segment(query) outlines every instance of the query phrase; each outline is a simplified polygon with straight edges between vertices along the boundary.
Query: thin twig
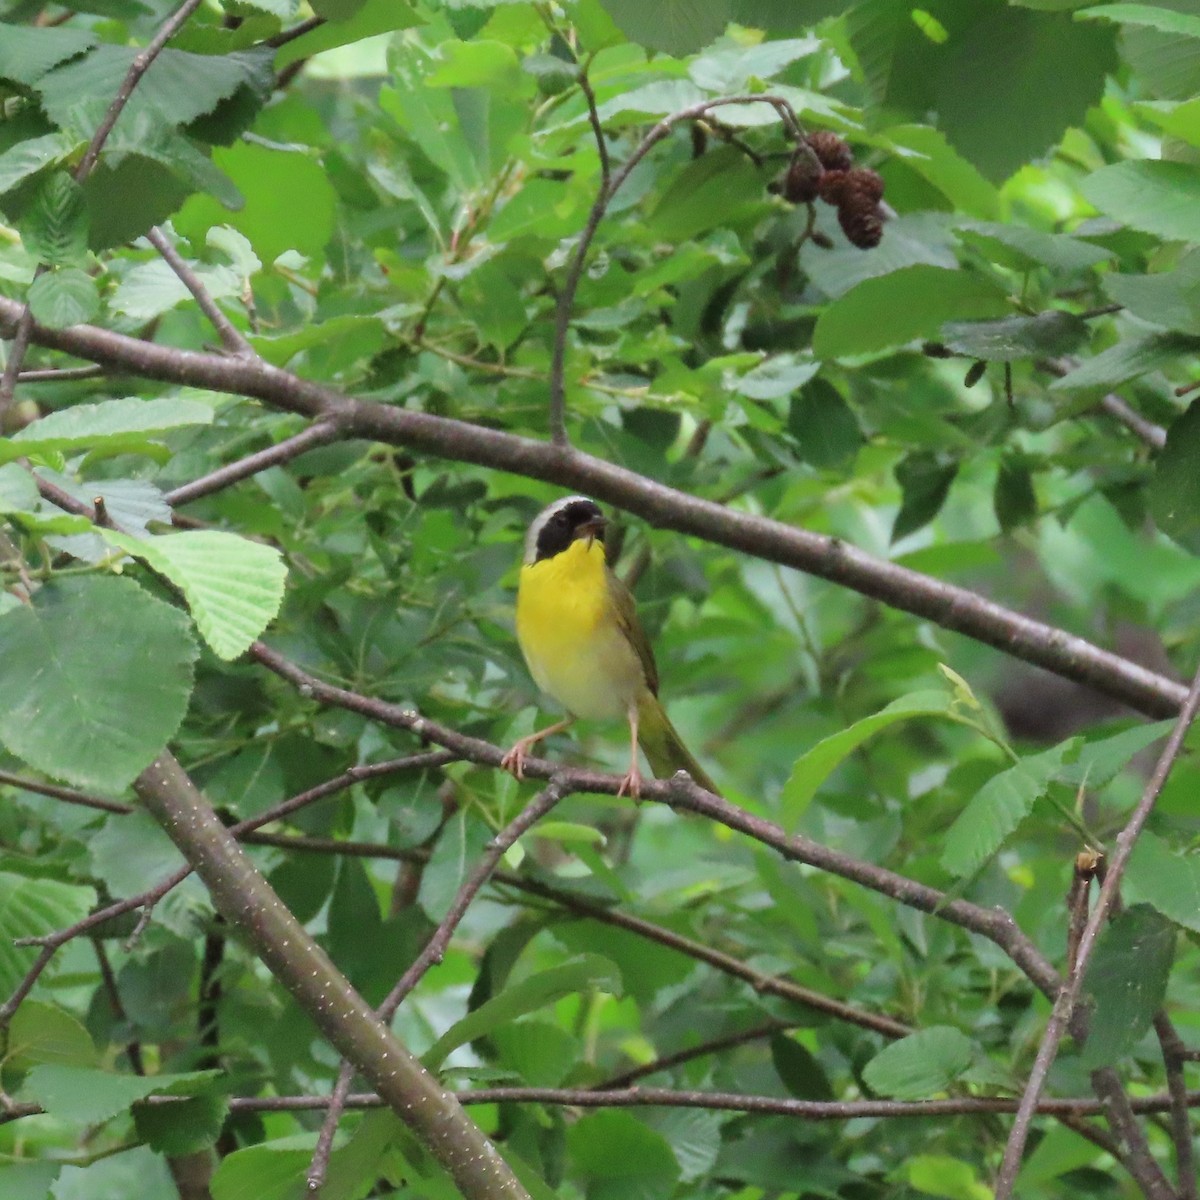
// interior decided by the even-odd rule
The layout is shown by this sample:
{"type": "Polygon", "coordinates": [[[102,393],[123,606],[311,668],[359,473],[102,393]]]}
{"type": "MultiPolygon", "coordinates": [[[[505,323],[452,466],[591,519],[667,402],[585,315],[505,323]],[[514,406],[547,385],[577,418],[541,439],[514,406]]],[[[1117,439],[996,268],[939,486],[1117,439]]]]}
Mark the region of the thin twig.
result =
{"type": "Polygon", "coordinates": [[[610,183],[611,170],[609,156],[604,132],[600,121],[595,94],[588,77],[586,66],[581,65],[579,69],[578,82],[587,104],[588,114],[599,156],[601,169],[601,190],[607,193],[610,183]]]}
{"type": "MultiPolygon", "coordinates": [[[[453,935],[475,897],[490,877],[501,858],[513,844],[539,820],[550,812],[569,793],[569,789],[554,779],[489,841],[481,857],[459,888],[449,908],[422,950],[376,1010],[376,1014],[383,1023],[389,1023],[402,1002],[430,969],[442,961],[453,935]]],[[[308,1171],[307,1186],[310,1195],[318,1194],[324,1185],[334,1138],[342,1111],[342,1103],[348,1094],[354,1071],[351,1063],[343,1062],[308,1171]]]]}
{"type": "Polygon", "coordinates": [[[774,1019],[748,1029],[704,1041],[694,1046],[659,1057],[649,1062],[611,1077],[595,1085],[593,1090],[604,1091],[620,1090],[632,1086],[639,1080],[694,1060],[767,1038],[796,1026],[796,1021],[774,1019]]]}
{"type": "Polygon", "coordinates": [[[315,16],[303,21],[289,29],[283,31],[265,40],[263,45],[277,49],[321,26],[326,23],[326,18],[315,16]]]}
{"type": "Polygon", "coordinates": [[[148,240],[191,294],[199,307],[217,332],[225,349],[230,353],[250,357],[256,357],[256,353],[242,334],[233,325],[217,304],[203,282],[178,252],[171,242],[157,226],[152,226],[145,235],[148,240]]]}
{"type": "Polygon", "coordinates": [[[172,508],[211,494],[269,468],[293,460],[312,448],[329,443],[339,436],[337,422],[330,420],[316,422],[304,430],[271,446],[221,467],[208,474],[172,490],[162,497],[172,508]]]}
{"type": "Polygon", "coordinates": [[[646,154],[681,122],[699,119],[715,108],[727,105],[766,103],[775,108],[790,136],[800,145],[804,144],[800,125],[790,104],[783,98],[766,93],[756,96],[728,97],[701,102],[663,118],[646,135],[620,169],[601,185],[568,267],[567,274],[556,301],[549,392],[549,427],[552,445],[562,450],[570,445],[566,429],[565,386],[566,341],[575,298],[589,251],[600,222],[613,198],[646,154]]]}
{"type": "Polygon", "coordinates": [[[1177,1187],[1180,1200],[1197,1200],[1197,1173],[1193,1142],[1193,1136],[1188,1109],[1188,1096],[1184,1075],[1184,1044],[1172,1022],[1165,1012],[1159,1012],[1154,1019],[1154,1029],[1159,1042],[1163,1058],[1171,1104],[1171,1132],[1175,1155],[1177,1187]]]}
{"type": "Polygon", "coordinates": [[[133,811],[132,807],[117,801],[44,782],[16,775],[6,771],[0,771],[0,784],[17,788],[77,805],[117,814],[124,815],[133,811]]]}
{"type": "Polygon", "coordinates": [[[105,374],[105,369],[97,365],[82,366],[84,367],[22,370],[17,374],[16,382],[22,384],[49,382],[69,382],[91,379],[105,374]]]}
{"type": "Polygon", "coordinates": [[[1200,672],[1198,668],[1178,718],[1138,804],[1120,833],[1095,905],[1080,939],[1073,969],[1059,993],[1046,1028],[1007,1143],[996,1185],[995,1200],[1007,1200],[1011,1196],[1038,1101],[1070,1018],[1075,1008],[1100,931],[1116,898],[1121,879],[1138,837],[1170,773],[1200,704],[1200,672]]]}
{"type": "MultiPolygon", "coordinates": [[[[1124,426],[1151,449],[1160,450],[1166,445],[1166,429],[1145,418],[1113,392],[1101,397],[1096,406],[1124,426]]],[[[1068,357],[1053,359],[1040,359],[1035,362],[1035,367],[1061,379],[1079,365],[1078,360],[1068,357]]]]}

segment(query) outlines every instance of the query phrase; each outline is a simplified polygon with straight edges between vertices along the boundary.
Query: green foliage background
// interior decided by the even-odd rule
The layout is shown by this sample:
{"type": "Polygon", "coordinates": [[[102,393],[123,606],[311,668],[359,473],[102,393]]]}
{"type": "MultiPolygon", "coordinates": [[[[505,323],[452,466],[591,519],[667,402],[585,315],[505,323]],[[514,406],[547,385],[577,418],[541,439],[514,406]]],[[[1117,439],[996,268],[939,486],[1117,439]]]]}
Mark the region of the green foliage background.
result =
{"type": "MultiPolygon", "coordinates": [[[[1070,1],[578,0],[557,4],[419,0],[259,0],[203,5],[148,70],[84,181],[70,175],[137,53],[172,9],[158,0],[91,0],[71,10],[0,0],[0,288],[51,330],[86,322],[184,350],[211,348],[213,328],[144,235],[158,223],[264,362],[372,401],[546,440],[556,298],[602,177],[582,73],[615,168],[660,118],[711,97],[769,93],[790,103],[807,131],[833,129],[884,179],[892,213],[878,249],[849,246],[830,206],[793,206],[772,190],[793,149],[769,105],[723,106],[694,138],[682,125],[647,153],[602,220],[573,307],[565,358],[567,426],[573,445],[678,490],[839,538],[1187,678],[1200,658],[1200,413],[1185,388],[1200,378],[1200,24],[1188,0],[1088,6],[1070,1]]],[[[545,720],[511,634],[515,566],[525,525],[560,489],[503,471],[338,439],[185,506],[210,529],[169,533],[171,490],[304,429],[304,419],[243,397],[119,373],[19,383],[0,445],[0,510],[9,524],[0,612],[0,731],[5,771],[122,798],[166,740],[222,815],[243,820],[352,766],[412,753],[413,737],[311,700],[242,656],[255,636],[327,679],[502,746],[545,720]],[[110,527],[51,504],[29,471],[82,502],[104,497],[110,527]]],[[[647,1085],[806,1099],[1013,1095],[1025,1080],[1050,1005],[993,943],[670,808],[576,794],[506,855],[505,869],[721,950],[764,979],[777,976],[921,1031],[900,1042],[753,987],[650,939],[500,884],[488,889],[394,1024],[408,1046],[434,1052],[449,1085],[588,1086],[707,1041],[770,1025],[771,1032],[656,1072],[647,1085]]],[[[735,551],[624,522],[617,540],[659,660],[671,716],[734,803],[841,851],[1013,915],[1046,956],[1062,967],[1072,861],[1085,842],[1110,845],[1140,790],[1148,746],[1168,728],[866,596],[735,551]]],[[[22,1198],[174,1197],[179,1157],[216,1150],[213,1198],[301,1196],[319,1115],[230,1111],[228,1097],[328,1093],[338,1064],[307,1018],[219,922],[195,878],[169,894],[131,945],[132,921],[68,943],[11,1022],[1,1080],[8,1096],[46,1110],[0,1127],[0,1194],[22,1198]],[[151,1092],[192,1097],[176,1107],[138,1105],[151,1092]]],[[[571,1198],[985,1197],[1008,1127],[998,1116],[819,1121],[675,1107],[587,1111],[508,1101],[471,1110],[542,1194],[571,1198]]],[[[532,791],[496,770],[461,763],[357,784],[278,827],[307,844],[251,848],[254,861],[369,1001],[377,1004],[416,954],[486,842],[532,791]],[[330,852],[329,839],[383,847],[365,856],[330,852]]],[[[1094,1036],[1060,1055],[1051,1090],[1087,1096],[1090,1070],[1115,1064],[1132,1093],[1162,1091],[1164,1066],[1148,1022],[1164,1003],[1187,1041],[1200,1037],[1197,766],[1177,764],[1127,876],[1126,902],[1093,968],[1094,1036]]],[[[98,902],[138,895],[181,861],[148,815],[96,811],[9,784],[0,789],[0,1000],[14,990],[36,953],[11,944],[79,920],[98,902]]],[[[396,1121],[348,1115],[325,1196],[446,1196],[447,1179],[396,1121]]],[[[1018,1186],[1030,1199],[1139,1194],[1102,1147],[1047,1121],[1018,1186]]],[[[554,758],[623,770],[621,731],[589,726],[549,748],[554,758]]],[[[34,342],[27,368],[78,366],[34,342]]],[[[1167,1132],[1147,1126],[1153,1152],[1170,1166],[1167,1132]]]]}

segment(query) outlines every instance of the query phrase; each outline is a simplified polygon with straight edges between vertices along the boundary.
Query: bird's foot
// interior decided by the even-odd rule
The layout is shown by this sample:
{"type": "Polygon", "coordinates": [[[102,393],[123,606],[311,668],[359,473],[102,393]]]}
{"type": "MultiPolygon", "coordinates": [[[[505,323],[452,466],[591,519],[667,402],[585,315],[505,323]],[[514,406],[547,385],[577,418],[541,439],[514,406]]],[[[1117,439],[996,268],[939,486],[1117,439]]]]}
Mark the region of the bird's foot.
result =
{"type": "Polygon", "coordinates": [[[643,778],[636,764],[623,778],[617,792],[618,797],[628,795],[636,802],[640,802],[643,778]]]}
{"type": "Polygon", "coordinates": [[[503,757],[500,764],[502,769],[508,771],[519,781],[524,779],[524,768],[530,747],[536,743],[537,739],[531,738],[520,738],[503,757]]]}

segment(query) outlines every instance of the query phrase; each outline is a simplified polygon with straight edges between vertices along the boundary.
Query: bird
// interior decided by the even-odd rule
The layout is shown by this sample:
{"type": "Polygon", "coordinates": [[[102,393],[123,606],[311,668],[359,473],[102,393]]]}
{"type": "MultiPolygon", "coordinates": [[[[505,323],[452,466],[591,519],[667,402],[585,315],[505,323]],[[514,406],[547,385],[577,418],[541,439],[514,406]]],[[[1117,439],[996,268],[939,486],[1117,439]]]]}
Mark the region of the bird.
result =
{"type": "Polygon", "coordinates": [[[518,740],[503,757],[501,766],[521,780],[529,749],[548,736],[568,728],[578,718],[593,720],[626,719],[630,728],[631,764],[617,792],[640,800],[643,781],[638,758],[639,744],[657,778],[685,770],[699,786],[718,795],[716,786],[684,744],[658,699],[658,674],[651,645],[637,618],[632,593],[607,565],[604,540],[607,522],[599,506],[587,497],[576,495],[557,500],[541,511],[528,528],[519,578],[516,617],[517,639],[535,683],[565,708],[568,717],[518,740]]]}

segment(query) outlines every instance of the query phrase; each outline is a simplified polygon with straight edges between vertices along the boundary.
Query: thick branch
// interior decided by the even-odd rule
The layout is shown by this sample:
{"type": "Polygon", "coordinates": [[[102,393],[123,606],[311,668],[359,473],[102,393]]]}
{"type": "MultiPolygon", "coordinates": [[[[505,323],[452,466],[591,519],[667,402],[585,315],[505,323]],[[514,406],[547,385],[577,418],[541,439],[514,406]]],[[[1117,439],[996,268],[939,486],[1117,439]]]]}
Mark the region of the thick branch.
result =
{"type": "MultiPolygon", "coordinates": [[[[162,347],[86,325],[52,330],[35,325],[31,334],[37,344],[144,377],[257,398],[273,406],[315,419],[336,418],[346,437],[362,437],[538,479],[595,496],[661,527],[697,537],[830,580],[1096,689],[1156,718],[1175,714],[1184,701],[1186,687],[1075,636],[991,602],[973,592],[874,557],[842,541],[690,496],[591,455],[436,415],[352,399],[261,362],[162,347]]],[[[0,330],[11,331],[20,319],[21,305],[0,297],[0,330]]]]}
{"type": "Polygon", "coordinates": [[[340,1053],[356,1065],[471,1200],[529,1200],[526,1192],[490,1143],[457,1103],[380,1021],[262,877],[171,755],[165,752],[134,783],[138,796],[204,881],[218,911],[241,930],[258,955],[340,1053]]]}

